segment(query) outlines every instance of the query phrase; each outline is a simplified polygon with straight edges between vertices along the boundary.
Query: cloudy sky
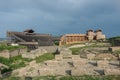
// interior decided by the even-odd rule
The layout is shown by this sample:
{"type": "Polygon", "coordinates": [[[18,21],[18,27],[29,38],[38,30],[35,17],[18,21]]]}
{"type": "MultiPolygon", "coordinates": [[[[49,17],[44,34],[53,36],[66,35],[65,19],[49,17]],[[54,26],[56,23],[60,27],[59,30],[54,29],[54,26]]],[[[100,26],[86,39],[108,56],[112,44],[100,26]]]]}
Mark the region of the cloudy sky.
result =
{"type": "Polygon", "coordinates": [[[104,34],[108,37],[116,36],[120,35],[120,0],[0,0],[0,37],[6,37],[6,31],[22,31],[25,29],[33,29],[38,33],[47,33],[55,35],[60,35],[68,33],[84,33],[87,31],[85,30],[91,29],[95,30],[98,29],[102,29],[104,34]]]}

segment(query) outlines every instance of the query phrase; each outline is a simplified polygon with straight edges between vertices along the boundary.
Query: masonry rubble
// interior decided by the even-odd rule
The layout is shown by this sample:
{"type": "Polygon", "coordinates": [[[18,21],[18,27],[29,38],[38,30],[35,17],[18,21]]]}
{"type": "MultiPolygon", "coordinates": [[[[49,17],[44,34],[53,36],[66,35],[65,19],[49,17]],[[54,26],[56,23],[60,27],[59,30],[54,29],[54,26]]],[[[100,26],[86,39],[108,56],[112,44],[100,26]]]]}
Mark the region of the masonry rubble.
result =
{"type": "Polygon", "coordinates": [[[48,52],[44,49],[37,49],[35,50],[34,50],[28,53],[27,52],[24,54],[22,54],[23,59],[24,58],[28,58],[35,59],[35,58],[44,54],[48,52]]]}
{"type": "MultiPolygon", "coordinates": [[[[109,61],[105,60],[102,60],[94,61],[95,64],[95,62],[97,63],[97,67],[96,64],[95,66],[88,63],[91,62],[89,61],[94,62],[88,59],[79,57],[81,56],[79,55],[72,55],[72,52],[68,49],[61,49],[60,54],[55,55],[55,59],[42,62],[43,63],[37,63],[36,65],[36,61],[34,61],[30,62],[29,66],[27,66],[23,68],[16,70],[17,73],[18,71],[18,75],[21,76],[33,76],[31,77],[38,76],[48,76],[50,75],[55,76],[60,75],[64,76],[69,75],[75,76],[86,75],[105,75],[103,74],[107,75],[114,74],[119,74],[119,70],[120,68],[117,68],[117,66],[115,70],[115,65],[111,65],[110,66],[109,61]],[[109,71],[109,68],[111,68],[111,71],[109,71]]],[[[15,74],[15,71],[12,72],[15,74]]]]}
{"type": "Polygon", "coordinates": [[[27,52],[27,51],[26,47],[25,49],[21,49],[11,50],[13,51],[6,50],[0,51],[0,56],[5,58],[9,58],[15,56],[17,56],[23,54],[27,52]]]}
{"type": "Polygon", "coordinates": [[[95,54],[89,53],[91,54],[87,54],[87,59],[91,60],[95,58],[95,54]]]}
{"type": "Polygon", "coordinates": [[[103,68],[107,66],[108,66],[109,62],[110,61],[104,60],[99,60],[101,61],[97,61],[97,66],[99,67],[103,67],[103,68]]]}
{"type": "Polygon", "coordinates": [[[61,49],[60,54],[63,58],[72,58],[72,51],[67,48],[63,48],[65,49],[61,49]]]}
{"type": "Polygon", "coordinates": [[[105,75],[120,75],[120,69],[110,68],[106,68],[104,71],[105,75]]]}

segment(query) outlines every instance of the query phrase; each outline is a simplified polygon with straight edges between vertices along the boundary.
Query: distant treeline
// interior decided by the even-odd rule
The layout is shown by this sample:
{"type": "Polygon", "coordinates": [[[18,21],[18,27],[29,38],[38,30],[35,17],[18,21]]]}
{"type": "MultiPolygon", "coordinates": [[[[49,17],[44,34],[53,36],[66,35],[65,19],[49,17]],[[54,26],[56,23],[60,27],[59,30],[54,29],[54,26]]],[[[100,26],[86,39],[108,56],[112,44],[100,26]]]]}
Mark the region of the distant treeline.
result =
{"type": "Polygon", "coordinates": [[[116,36],[118,37],[113,37],[108,39],[109,41],[112,45],[113,46],[120,46],[120,36],[116,36]]]}

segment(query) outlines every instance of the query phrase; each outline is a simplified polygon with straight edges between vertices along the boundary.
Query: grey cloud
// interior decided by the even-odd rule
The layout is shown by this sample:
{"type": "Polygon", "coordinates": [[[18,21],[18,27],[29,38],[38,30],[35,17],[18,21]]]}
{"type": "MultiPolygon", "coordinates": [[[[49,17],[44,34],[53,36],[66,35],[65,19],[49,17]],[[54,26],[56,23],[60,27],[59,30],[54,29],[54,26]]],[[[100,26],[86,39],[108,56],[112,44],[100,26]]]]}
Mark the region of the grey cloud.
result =
{"type": "Polygon", "coordinates": [[[0,36],[3,37],[5,36],[5,31],[8,30],[12,30],[21,31],[28,28],[32,28],[36,31],[40,33],[62,34],[69,33],[83,33],[88,29],[97,29],[99,28],[104,29],[104,30],[108,36],[108,37],[111,36],[119,35],[119,33],[113,34],[109,32],[114,29],[117,32],[119,32],[118,30],[120,25],[119,20],[120,22],[119,16],[120,18],[120,8],[119,10],[120,5],[120,1],[118,0],[1,0],[0,3],[0,32],[2,32],[0,36]]]}

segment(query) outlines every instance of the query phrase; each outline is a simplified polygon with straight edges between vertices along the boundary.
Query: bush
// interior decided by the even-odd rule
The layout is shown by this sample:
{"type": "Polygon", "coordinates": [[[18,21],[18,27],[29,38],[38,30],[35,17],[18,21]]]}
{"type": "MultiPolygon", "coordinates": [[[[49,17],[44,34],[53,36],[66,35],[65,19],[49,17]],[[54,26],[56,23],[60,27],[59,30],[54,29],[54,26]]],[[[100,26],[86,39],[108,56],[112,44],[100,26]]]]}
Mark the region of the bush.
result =
{"type": "Polygon", "coordinates": [[[5,74],[4,73],[12,71],[12,69],[10,68],[3,68],[5,69],[1,70],[1,74],[5,74]]]}
{"type": "Polygon", "coordinates": [[[59,45],[59,41],[55,41],[54,43],[55,45],[59,45]]]}
{"type": "Polygon", "coordinates": [[[9,59],[2,57],[0,57],[0,63],[7,65],[9,65],[11,63],[9,59]]]}

